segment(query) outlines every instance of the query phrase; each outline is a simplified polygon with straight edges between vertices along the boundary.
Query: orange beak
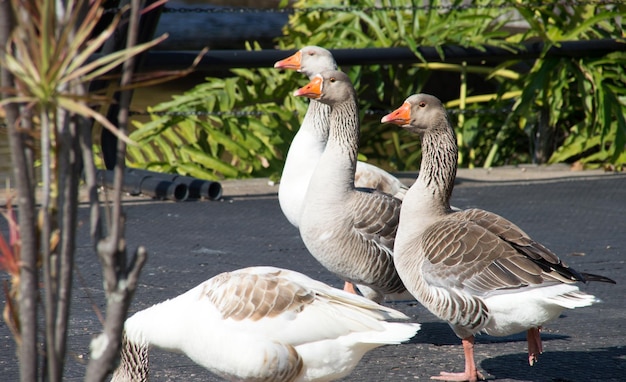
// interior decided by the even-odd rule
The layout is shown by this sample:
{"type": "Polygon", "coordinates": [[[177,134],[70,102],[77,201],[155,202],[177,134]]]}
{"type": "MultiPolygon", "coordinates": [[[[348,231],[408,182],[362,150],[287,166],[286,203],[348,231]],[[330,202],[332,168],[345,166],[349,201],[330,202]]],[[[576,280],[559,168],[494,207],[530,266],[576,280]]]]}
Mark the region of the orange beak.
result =
{"type": "Polygon", "coordinates": [[[291,56],[282,60],[278,61],[274,64],[274,68],[300,70],[301,68],[301,59],[302,55],[300,51],[297,52],[291,56]]]}
{"type": "Polygon", "coordinates": [[[294,92],[294,96],[302,96],[314,99],[321,98],[323,80],[321,76],[317,75],[308,84],[294,92]]]}
{"type": "Polygon", "coordinates": [[[390,123],[395,124],[400,126],[408,124],[410,122],[411,112],[411,106],[408,102],[404,102],[401,107],[395,110],[391,113],[386,115],[381,119],[381,123],[390,123]]]}

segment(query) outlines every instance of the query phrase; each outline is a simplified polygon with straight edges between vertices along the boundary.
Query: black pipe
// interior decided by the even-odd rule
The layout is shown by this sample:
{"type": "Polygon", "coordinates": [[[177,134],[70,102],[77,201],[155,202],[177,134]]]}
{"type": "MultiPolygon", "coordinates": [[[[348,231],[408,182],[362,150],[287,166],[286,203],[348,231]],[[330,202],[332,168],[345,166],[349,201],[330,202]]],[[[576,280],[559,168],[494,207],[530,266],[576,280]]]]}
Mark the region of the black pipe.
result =
{"type": "MultiPolygon", "coordinates": [[[[177,201],[182,201],[186,200],[189,194],[187,185],[148,175],[137,175],[125,171],[122,186],[123,191],[135,196],[142,194],[161,199],[167,199],[177,201]]],[[[114,170],[97,170],[97,179],[100,186],[110,188],[114,187],[114,170]]]]}
{"type": "MultiPolygon", "coordinates": [[[[441,47],[444,54],[443,60],[434,47],[421,47],[417,49],[427,62],[468,63],[479,63],[484,61],[501,62],[509,60],[530,59],[535,59],[540,56],[544,48],[544,42],[537,41],[525,43],[523,49],[515,51],[491,46],[486,46],[482,49],[445,45],[441,47]]],[[[296,50],[265,50],[257,51],[235,50],[210,50],[203,57],[196,70],[213,70],[235,68],[273,67],[274,62],[293,54],[296,50]]],[[[330,49],[339,65],[405,64],[409,64],[423,62],[409,48],[389,48],[330,49]]],[[[611,39],[568,41],[562,43],[558,46],[552,46],[547,53],[547,57],[580,57],[599,56],[615,51],[626,51],[626,43],[611,39]]],[[[143,69],[165,68],[170,69],[180,69],[189,67],[197,56],[197,52],[187,51],[153,51],[148,52],[143,69]]]]}
{"type": "MultiPolygon", "coordinates": [[[[523,49],[514,51],[507,49],[490,46],[485,46],[481,49],[464,47],[452,45],[445,45],[441,47],[445,59],[441,58],[434,47],[423,47],[417,48],[427,62],[466,63],[499,62],[511,60],[519,60],[536,59],[540,57],[545,44],[539,41],[523,43],[523,49]]],[[[349,65],[400,64],[409,64],[421,62],[419,58],[407,48],[365,48],[358,51],[351,49],[341,49],[332,51],[338,64],[349,65]]],[[[626,50],[626,43],[608,39],[604,40],[564,41],[558,46],[553,46],[546,52],[546,57],[585,57],[600,56],[615,51],[626,50]]]]}
{"type": "Polygon", "coordinates": [[[187,176],[183,176],[178,174],[162,173],[147,170],[132,168],[127,168],[128,174],[139,176],[149,176],[170,181],[172,182],[181,183],[188,187],[189,194],[189,198],[205,198],[211,200],[217,200],[221,198],[222,194],[222,185],[218,182],[205,180],[187,176]]]}

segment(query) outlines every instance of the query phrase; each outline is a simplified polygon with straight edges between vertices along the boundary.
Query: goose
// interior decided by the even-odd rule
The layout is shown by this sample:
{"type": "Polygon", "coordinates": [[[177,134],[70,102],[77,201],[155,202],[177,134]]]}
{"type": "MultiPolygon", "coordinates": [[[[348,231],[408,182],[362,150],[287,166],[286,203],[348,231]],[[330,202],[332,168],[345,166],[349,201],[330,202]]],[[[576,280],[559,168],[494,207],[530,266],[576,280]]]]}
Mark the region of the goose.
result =
{"type": "MultiPolygon", "coordinates": [[[[281,209],[286,217],[292,225],[299,228],[299,221],[305,194],[314,169],[326,145],[328,137],[330,106],[312,99],[300,127],[293,139],[287,154],[279,186],[278,196],[281,209]]],[[[331,52],[318,46],[306,46],[291,56],[275,63],[275,68],[296,70],[306,75],[310,80],[317,74],[326,70],[337,70],[337,65],[331,52]]],[[[380,168],[359,160],[356,167],[355,183],[357,187],[377,189],[395,196],[401,200],[408,189],[400,180],[380,168]]]]}
{"type": "Polygon", "coordinates": [[[393,261],[393,245],[402,201],[386,193],[368,189],[356,189],[354,182],[360,127],[356,92],[348,76],[341,71],[331,70],[318,74],[305,86],[295,91],[293,95],[309,97],[330,106],[328,142],[311,177],[304,201],[300,221],[300,234],[307,249],[324,267],[345,281],[369,288],[367,297],[379,303],[387,295],[394,299],[413,298],[408,294],[395,269],[393,261]]]}
{"type": "Polygon", "coordinates": [[[399,344],[412,338],[421,327],[418,323],[388,321],[393,320],[408,320],[407,316],[396,310],[379,305],[365,298],[329,286],[298,272],[269,266],[257,266],[219,274],[178,296],[138,312],[125,321],[120,364],[114,373],[112,382],[146,381],[149,373],[148,352],[151,346],[184,353],[192,360],[217,375],[229,381],[330,381],[344,377],[352,371],[367,351],[388,344],[399,344]]]}
{"type": "Polygon", "coordinates": [[[454,133],[444,106],[436,96],[417,94],[407,98],[401,107],[382,118],[381,123],[392,123],[420,136],[422,145],[422,159],[419,175],[407,193],[403,202],[394,250],[396,269],[407,288],[419,302],[439,318],[448,322],[457,336],[461,338],[465,355],[465,370],[461,373],[443,373],[431,379],[457,381],[475,381],[484,377],[476,368],[473,350],[475,335],[482,332],[495,336],[504,336],[526,331],[528,343],[528,361],[532,367],[542,349],[540,330],[543,324],[559,316],[562,310],[588,306],[599,301],[595,296],[580,291],[576,283],[591,281],[615,282],[606,277],[578,272],[564,264],[555,253],[532,239],[516,225],[503,217],[481,209],[453,211],[449,203],[456,175],[458,150],[454,133]]]}

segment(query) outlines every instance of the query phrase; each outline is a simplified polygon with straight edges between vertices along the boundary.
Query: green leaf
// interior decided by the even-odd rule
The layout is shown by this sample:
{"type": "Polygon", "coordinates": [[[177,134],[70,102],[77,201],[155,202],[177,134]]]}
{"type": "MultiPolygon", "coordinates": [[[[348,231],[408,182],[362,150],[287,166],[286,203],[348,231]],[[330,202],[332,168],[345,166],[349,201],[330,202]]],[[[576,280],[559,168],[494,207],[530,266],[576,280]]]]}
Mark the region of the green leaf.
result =
{"type": "Polygon", "coordinates": [[[187,154],[195,163],[199,163],[206,168],[214,171],[218,173],[222,174],[227,177],[236,177],[239,173],[238,169],[230,165],[199,150],[189,147],[182,147],[180,152],[187,154]]]}
{"type": "Polygon", "coordinates": [[[176,167],[179,173],[190,176],[200,179],[211,180],[215,181],[221,179],[212,172],[206,169],[193,163],[185,163],[179,163],[176,167]]]}

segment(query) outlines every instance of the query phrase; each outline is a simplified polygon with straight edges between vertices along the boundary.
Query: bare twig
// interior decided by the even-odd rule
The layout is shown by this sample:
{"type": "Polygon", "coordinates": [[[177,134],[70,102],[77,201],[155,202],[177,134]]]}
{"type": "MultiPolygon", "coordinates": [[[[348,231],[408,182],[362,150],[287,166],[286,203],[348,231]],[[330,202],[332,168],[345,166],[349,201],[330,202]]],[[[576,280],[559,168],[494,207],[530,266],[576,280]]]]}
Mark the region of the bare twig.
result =
{"type": "MultiPolygon", "coordinates": [[[[42,256],[43,268],[44,293],[45,328],[46,362],[49,375],[54,376],[60,374],[59,366],[60,356],[55,349],[56,338],[54,329],[58,295],[58,257],[50,248],[51,228],[51,182],[51,141],[50,143],[52,121],[50,121],[49,109],[45,108],[40,114],[41,124],[41,159],[42,163],[41,170],[43,187],[39,215],[38,219],[40,223],[40,248],[42,256]]],[[[56,382],[57,378],[52,377],[52,382],[56,382]]]]}
{"type": "MultiPolygon", "coordinates": [[[[101,381],[112,371],[112,367],[119,356],[124,322],[133,295],[136,287],[140,272],[147,257],[147,253],[144,247],[139,247],[128,265],[126,257],[126,244],[124,236],[124,227],[125,219],[122,209],[122,188],[125,163],[126,143],[119,138],[117,142],[116,162],[114,172],[114,183],[113,200],[109,232],[107,237],[98,240],[97,247],[98,254],[103,268],[104,281],[107,304],[103,333],[91,342],[91,360],[88,366],[86,381],[101,381]]],[[[137,40],[140,5],[140,0],[132,0],[131,10],[127,36],[127,48],[135,47],[137,40]]],[[[128,123],[130,103],[132,95],[131,90],[123,90],[121,94],[117,128],[122,134],[126,134],[128,123]]],[[[124,88],[131,83],[135,64],[135,57],[130,55],[123,65],[120,87],[124,88]]]]}

